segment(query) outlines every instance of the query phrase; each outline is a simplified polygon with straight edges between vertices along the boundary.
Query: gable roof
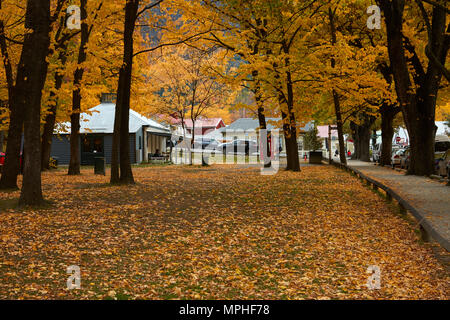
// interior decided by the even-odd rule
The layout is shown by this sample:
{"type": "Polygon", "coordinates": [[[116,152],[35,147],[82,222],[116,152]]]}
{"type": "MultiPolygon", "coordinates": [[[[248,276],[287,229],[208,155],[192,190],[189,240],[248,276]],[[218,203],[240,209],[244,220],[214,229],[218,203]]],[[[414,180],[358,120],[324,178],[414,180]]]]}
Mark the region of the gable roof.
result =
{"type": "MultiPolygon", "coordinates": [[[[80,133],[107,133],[105,134],[113,133],[114,129],[115,109],[115,104],[111,103],[103,103],[93,108],[89,109],[90,116],[88,113],[82,113],[80,123],[80,133]]],[[[157,122],[151,119],[145,117],[130,108],[129,127],[129,133],[135,133],[143,126],[147,126],[150,128],[166,131],[170,133],[169,129],[157,122]]],[[[58,125],[56,131],[61,134],[66,133],[70,131],[70,122],[66,122],[58,125]]]]}
{"type": "MultiPolygon", "coordinates": [[[[319,137],[324,138],[328,138],[329,136],[329,126],[327,125],[323,125],[325,126],[317,126],[318,132],[319,137]]],[[[337,130],[332,130],[331,132],[331,136],[334,137],[338,137],[338,135],[337,130]]]]}
{"type": "MultiPolygon", "coordinates": [[[[201,119],[197,119],[195,122],[195,126],[198,128],[217,128],[221,123],[222,122],[224,127],[225,123],[224,125],[222,118],[205,118],[201,119]]],[[[186,128],[192,128],[192,120],[190,119],[186,119],[184,120],[186,128]]],[[[181,119],[176,119],[175,124],[181,124],[181,119]]]]}

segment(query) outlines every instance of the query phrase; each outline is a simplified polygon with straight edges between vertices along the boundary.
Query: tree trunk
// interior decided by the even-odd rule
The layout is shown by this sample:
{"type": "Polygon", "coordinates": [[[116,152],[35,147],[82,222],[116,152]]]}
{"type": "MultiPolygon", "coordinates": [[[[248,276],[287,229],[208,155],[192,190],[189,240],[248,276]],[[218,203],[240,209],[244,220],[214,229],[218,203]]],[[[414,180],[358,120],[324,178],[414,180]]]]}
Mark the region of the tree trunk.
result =
{"type": "Polygon", "coordinates": [[[301,171],[300,166],[299,156],[298,149],[297,137],[295,128],[294,127],[291,131],[291,135],[288,137],[287,142],[287,150],[290,150],[287,154],[288,160],[290,164],[290,170],[296,172],[297,172],[301,171]]]}
{"type": "Polygon", "coordinates": [[[57,101],[54,101],[50,108],[49,112],[46,117],[42,135],[41,150],[41,171],[45,171],[50,169],[50,165],[51,149],[53,135],[54,127],[56,119],[57,101]]]}
{"type": "Polygon", "coordinates": [[[73,80],[74,89],[72,95],[71,133],[70,136],[70,160],[68,172],[69,175],[79,175],[80,173],[80,123],[81,101],[82,100],[81,93],[81,84],[84,73],[84,69],[81,65],[86,61],[87,57],[86,47],[89,40],[90,33],[88,24],[86,23],[87,15],[87,0],[81,0],[80,5],[82,25],[81,26],[81,38],[78,57],[78,67],[74,73],[74,82],[73,80]]]}
{"type": "Polygon", "coordinates": [[[24,158],[24,170],[22,188],[19,203],[21,205],[39,205],[43,203],[41,183],[41,164],[40,141],[40,113],[42,93],[47,74],[48,66],[46,59],[49,52],[50,40],[50,1],[46,0],[28,0],[27,5],[26,27],[33,30],[31,34],[24,35],[25,37],[18,69],[15,92],[19,98],[18,103],[22,103],[25,114],[24,125],[25,129],[24,158]]]}
{"type": "MultiPolygon", "coordinates": [[[[4,62],[5,70],[6,73],[8,74],[7,79],[9,76],[9,84],[7,80],[7,84],[9,88],[10,85],[11,89],[13,85],[12,74],[12,69],[11,65],[9,61],[9,57],[7,53],[8,48],[7,47],[5,36],[4,23],[1,19],[0,21],[0,51],[2,54],[2,58],[4,62]]],[[[3,152],[4,146],[4,131],[0,130],[0,152],[3,152]]],[[[6,107],[7,103],[8,102],[0,100],[0,107],[6,107]]],[[[2,0],[0,0],[0,10],[2,6],[2,0]]],[[[2,121],[0,121],[0,124],[2,124],[2,121]]]]}
{"type": "Polygon", "coordinates": [[[119,77],[117,95],[115,110],[115,114],[114,127],[112,147],[111,164],[111,171],[110,184],[118,184],[120,181],[119,154],[120,152],[120,136],[121,114],[121,108],[119,107],[122,103],[123,98],[122,94],[123,90],[123,74],[120,72],[119,77]]]}
{"type": "MultiPolygon", "coordinates": [[[[4,131],[2,130],[0,130],[0,153],[2,153],[4,149],[4,137],[5,139],[4,131]]],[[[0,100],[0,107],[2,108],[6,108],[7,106],[7,102],[5,101],[0,100]]],[[[3,125],[3,122],[1,118],[0,119],[0,126],[3,125]]],[[[1,0],[0,2],[0,9],[1,7],[1,0]]],[[[0,117],[1,115],[1,110],[0,112],[0,117]]]]}
{"type": "Polygon", "coordinates": [[[288,90],[291,102],[289,103],[290,125],[290,135],[288,138],[287,151],[287,155],[289,159],[290,165],[290,170],[296,172],[301,171],[300,166],[300,161],[299,157],[297,137],[296,120],[293,109],[293,99],[292,82],[288,86],[288,90]]]}
{"type": "MultiPolygon", "coordinates": [[[[50,99],[53,103],[46,117],[44,127],[43,129],[41,149],[42,150],[41,165],[41,170],[45,171],[50,169],[50,164],[51,148],[56,118],[56,114],[58,106],[58,100],[55,93],[51,91],[51,96],[54,99],[50,99]]],[[[63,80],[63,75],[58,69],[55,73],[55,91],[59,91],[62,86],[63,80]]],[[[61,49],[63,50],[59,55],[59,59],[63,67],[67,61],[66,52],[66,45],[61,49]]]]}
{"type": "Polygon", "coordinates": [[[10,116],[10,120],[5,154],[6,154],[4,165],[2,169],[2,175],[0,181],[0,189],[18,189],[17,182],[17,177],[20,172],[20,157],[23,125],[24,119],[23,104],[16,103],[14,96],[9,98],[10,116]]]}
{"type": "Polygon", "coordinates": [[[358,134],[359,146],[359,157],[358,159],[365,162],[370,162],[370,136],[371,130],[370,128],[371,124],[365,122],[363,126],[359,126],[358,134]]]}
{"type": "Polygon", "coordinates": [[[71,118],[71,122],[70,145],[70,159],[69,166],[68,175],[80,175],[80,140],[79,136],[80,126],[80,113],[73,113],[70,118],[71,118]]]}
{"type": "Polygon", "coordinates": [[[271,156],[270,151],[268,147],[269,146],[268,142],[269,138],[267,131],[267,127],[266,118],[264,114],[264,108],[260,100],[260,97],[256,97],[256,102],[259,107],[258,108],[258,114],[259,128],[261,133],[261,130],[266,130],[266,137],[265,146],[262,146],[263,162],[264,167],[266,168],[270,168],[271,166],[271,156]]]}
{"type": "MultiPolygon", "coordinates": [[[[257,79],[259,74],[258,70],[253,70],[252,75],[253,79],[257,81],[253,92],[255,97],[256,105],[258,108],[257,112],[259,125],[259,130],[266,130],[266,140],[262,146],[260,138],[258,140],[260,144],[259,149],[260,147],[259,153],[262,154],[264,168],[271,168],[271,156],[269,148],[268,150],[269,142],[269,136],[267,131],[267,127],[266,118],[264,113],[265,111],[264,106],[261,100],[260,83],[257,79]]],[[[257,52],[257,47],[255,47],[253,51],[257,52]]],[[[260,136],[261,138],[261,133],[260,136]]]]}
{"type": "Polygon", "coordinates": [[[293,166],[291,156],[290,136],[291,135],[290,130],[290,126],[287,119],[287,115],[286,113],[282,111],[281,114],[282,114],[283,128],[283,134],[285,142],[286,147],[287,165],[286,170],[290,171],[293,166]]]}
{"type": "Polygon", "coordinates": [[[395,115],[401,110],[391,105],[383,104],[380,110],[381,116],[382,137],[382,141],[380,161],[380,165],[391,165],[392,140],[394,133],[393,122],[395,115]]]}
{"type": "Polygon", "coordinates": [[[341,114],[339,97],[337,92],[333,89],[333,97],[335,109],[335,111],[337,123],[338,139],[339,143],[339,152],[340,162],[343,164],[347,164],[346,154],[345,150],[345,146],[343,128],[342,114],[341,114]]]}
{"type": "MultiPolygon", "coordinates": [[[[283,132],[286,146],[287,162],[286,170],[291,171],[300,171],[300,163],[298,149],[297,137],[296,120],[293,105],[294,107],[294,101],[293,84],[291,72],[289,70],[285,72],[286,77],[285,79],[287,92],[283,93],[281,88],[278,98],[279,104],[281,109],[283,105],[286,105],[286,111],[281,110],[281,112],[283,123],[283,132]]],[[[289,47],[283,39],[282,45],[284,54],[289,54],[289,47]]],[[[286,67],[290,65],[290,60],[286,57],[285,62],[286,67]]],[[[275,70],[279,67],[277,63],[272,63],[275,70]]],[[[281,82],[280,75],[276,74],[275,78],[281,82]]],[[[268,50],[268,54],[272,54],[271,50],[268,50]]]]}
{"type": "Polygon", "coordinates": [[[354,139],[355,151],[356,157],[352,157],[352,159],[356,158],[357,159],[366,162],[370,162],[370,147],[371,127],[377,118],[368,115],[364,113],[360,116],[361,125],[357,124],[353,122],[351,123],[351,127],[353,127],[354,133],[354,139]]]}
{"type": "MultiPolygon", "coordinates": [[[[190,165],[193,165],[194,159],[194,154],[193,150],[194,148],[195,130],[195,122],[191,115],[192,127],[192,131],[190,145],[189,155],[190,157],[190,165]]],[[[194,108],[192,106],[191,113],[192,114],[194,110],[193,110],[194,108]]]]}
{"type": "MultiPolygon", "coordinates": [[[[17,189],[17,177],[20,171],[20,156],[24,115],[24,110],[20,109],[24,106],[16,102],[15,95],[15,87],[12,66],[10,62],[8,49],[6,41],[4,26],[4,22],[0,19],[0,47],[2,55],[8,89],[8,103],[10,111],[9,120],[8,136],[6,148],[6,156],[0,180],[0,189],[17,189]]],[[[1,0],[0,2],[0,9],[1,7],[1,0]]]]}
{"type": "Polygon", "coordinates": [[[4,140],[4,132],[2,131],[0,131],[0,152],[3,152],[4,140]]]}
{"type": "Polygon", "coordinates": [[[65,66],[67,61],[67,41],[62,41],[62,37],[60,37],[63,31],[66,27],[66,23],[68,16],[64,17],[61,17],[54,41],[59,45],[59,49],[58,60],[61,64],[54,74],[55,84],[54,89],[50,93],[50,101],[53,103],[50,108],[46,116],[42,134],[41,145],[41,170],[45,171],[50,169],[50,165],[51,149],[54,129],[56,118],[56,113],[58,108],[59,100],[56,96],[56,93],[61,89],[63,81],[63,75],[62,70],[65,66]]]}
{"type": "MultiPolygon", "coordinates": [[[[290,164],[290,170],[296,172],[301,171],[300,166],[300,162],[298,150],[297,135],[297,128],[296,119],[294,111],[294,96],[292,75],[288,68],[286,72],[287,102],[289,116],[290,130],[290,134],[288,138],[287,151],[287,156],[289,160],[290,164]]],[[[283,42],[283,49],[285,54],[289,54],[289,49],[284,40],[283,42]]],[[[290,62],[289,58],[286,58],[285,61],[286,66],[290,66],[290,62]]]]}
{"type": "MultiPolygon", "coordinates": [[[[123,63],[119,75],[119,83],[117,97],[116,114],[120,117],[115,119],[115,139],[113,139],[113,147],[116,153],[119,151],[120,167],[120,175],[119,182],[122,184],[135,184],[131,166],[129,148],[130,150],[129,139],[129,122],[130,100],[131,84],[133,60],[133,37],[139,4],[139,0],[132,0],[126,2],[125,11],[124,40],[124,50],[123,63]],[[120,142],[118,147],[117,142],[120,142]],[[114,143],[116,144],[115,148],[114,143]]],[[[117,178],[111,174],[111,183],[117,178]]],[[[114,175],[118,174],[115,171],[114,175]]]]}
{"type": "Polygon", "coordinates": [[[286,170],[291,171],[300,171],[298,147],[295,124],[293,126],[291,120],[292,116],[288,118],[287,114],[285,112],[281,112],[283,121],[283,132],[286,146],[287,160],[287,165],[286,170]]]}
{"type": "MultiPolygon", "coordinates": [[[[434,152],[435,154],[435,136],[436,130],[434,113],[435,101],[431,107],[425,100],[418,108],[417,106],[418,112],[415,119],[410,119],[408,128],[408,132],[410,140],[411,156],[410,161],[410,165],[408,170],[408,174],[421,175],[428,175],[436,173],[434,165],[435,159],[434,152]]],[[[408,114],[413,115],[416,114],[410,110],[408,114]]]]}
{"type": "MultiPolygon", "coordinates": [[[[347,164],[347,160],[346,158],[344,141],[343,124],[341,111],[340,106],[339,93],[333,88],[332,93],[334,104],[337,123],[337,127],[339,144],[339,150],[340,162],[343,164],[347,164]]],[[[337,41],[335,24],[334,23],[334,14],[331,8],[329,8],[330,31],[331,33],[331,42],[334,47],[337,41]]],[[[334,58],[332,56],[331,61],[331,67],[334,68],[336,63],[334,58]]]]}
{"type": "Polygon", "coordinates": [[[359,131],[358,125],[353,121],[350,122],[350,127],[352,134],[353,139],[354,141],[354,145],[355,151],[352,155],[351,159],[354,160],[356,160],[360,158],[360,143],[359,134],[358,129],[359,131]]]}

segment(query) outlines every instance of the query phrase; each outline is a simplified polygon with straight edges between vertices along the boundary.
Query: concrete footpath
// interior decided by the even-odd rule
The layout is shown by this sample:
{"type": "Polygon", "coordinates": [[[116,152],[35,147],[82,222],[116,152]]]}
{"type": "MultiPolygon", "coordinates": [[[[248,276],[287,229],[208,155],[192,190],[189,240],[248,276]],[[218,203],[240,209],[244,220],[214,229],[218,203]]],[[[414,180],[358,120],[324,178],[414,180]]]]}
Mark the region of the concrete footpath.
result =
{"type": "MultiPolygon", "coordinates": [[[[359,171],[368,177],[386,186],[396,193],[414,208],[420,214],[421,224],[432,229],[429,233],[445,248],[450,252],[450,187],[431,178],[406,175],[402,172],[398,172],[388,168],[375,165],[370,163],[353,160],[348,160],[348,166],[359,171]]],[[[339,162],[337,158],[333,160],[339,162]]]]}

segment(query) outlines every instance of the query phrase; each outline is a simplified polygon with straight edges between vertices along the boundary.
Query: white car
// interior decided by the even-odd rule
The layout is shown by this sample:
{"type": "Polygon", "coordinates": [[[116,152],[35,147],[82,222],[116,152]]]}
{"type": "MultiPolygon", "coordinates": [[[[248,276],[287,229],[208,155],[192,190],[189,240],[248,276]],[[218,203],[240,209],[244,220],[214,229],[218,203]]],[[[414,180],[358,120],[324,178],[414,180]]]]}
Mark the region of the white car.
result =
{"type": "Polygon", "coordinates": [[[401,164],[401,159],[405,151],[405,149],[401,149],[397,150],[394,149],[392,155],[391,161],[392,167],[394,167],[401,164]]]}

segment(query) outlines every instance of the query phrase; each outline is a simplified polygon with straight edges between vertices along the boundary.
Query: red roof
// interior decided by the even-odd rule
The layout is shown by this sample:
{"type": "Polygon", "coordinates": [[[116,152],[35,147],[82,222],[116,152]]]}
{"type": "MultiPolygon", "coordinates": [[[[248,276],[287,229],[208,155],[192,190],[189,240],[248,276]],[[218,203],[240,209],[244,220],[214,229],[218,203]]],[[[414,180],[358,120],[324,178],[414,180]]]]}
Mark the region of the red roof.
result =
{"type": "MultiPolygon", "coordinates": [[[[325,126],[317,126],[318,132],[319,137],[324,138],[328,138],[329,132],[328,133],[329,126],[327,125],[325,126]]],[[[337,130],[332,130],[332,134],[330,135],[333,137],[338,137],[337,130]]]]}
{"type": "MultiPolygon", "coordinates": [[[[195,127],[210,128],[218,128],[226,126],[221,118],[209,118],[207,119],[199,119],[195,121],[195,127]]],[[[184,121],[186,128],[192,128],[192,120],[190,119],[185,119],[184,121]]],[[[181,119],[171,119],[173,124],[181,124],[181,119]]]]}

